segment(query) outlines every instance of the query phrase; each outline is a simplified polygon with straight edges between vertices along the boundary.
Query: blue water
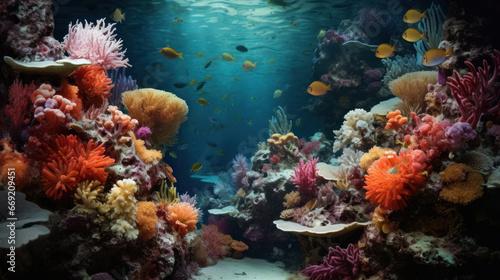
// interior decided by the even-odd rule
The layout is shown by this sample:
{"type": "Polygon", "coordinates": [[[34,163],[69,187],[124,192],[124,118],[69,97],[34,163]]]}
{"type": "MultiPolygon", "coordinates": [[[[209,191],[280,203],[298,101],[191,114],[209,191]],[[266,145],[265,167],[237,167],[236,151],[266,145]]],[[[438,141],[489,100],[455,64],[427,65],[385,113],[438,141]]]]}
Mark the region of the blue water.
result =
{"type": "MultiPolygon", "coordinates": [[[[301,125],[292,127],[292,131],[299,137],[310,137],[322,127],[322,117],[300,109],[307,104],[309,96],[305,90],[312,81],[312,62],[317,43],[316,36],[321,29],[335,29],[343,19],[354,17],[359,9],[366,5],[383,7],[388,5],[386,1],[324,1],[302,0],[288,1],[287,7],[268,4],[266,0],[239,0],[217,1],[206,0],[140,1],[83,1],[57,0],[55,6],[55,37],[61,41],[70,22],[108,18],[119,7],[126,15],[126,20],[116,25],[118,38],[122,39],[131,67],[125,72],[136,79],[141,87],[151,87],[171,92],[185,100],[189,107],[188,120],[182,124],[178,136],[179,142],[168,150],[177,152],[178,159],[166,156],[165,161],[172,166],[179,182],[177,186],[181,192],[203,187],[202,183],[189,177],[189,169],[194,162],[202,162],[205,167],[198,173],[215,174],[228,169],[231,160],[238,152],[249,158],[255,152],[257,143],[268,139],[268,123],[274,108],[283,107],[291,121],[301,118],[301,125]],[[183,53],[184,59],[169,60],[161,56],[157,51],[167,46],[183,53]],[[173,86],[177,82],[188,83],[194,79],[201,83],[207,74],[212,76],[201,90],[196,91],[196,84],[180,89],[173,86]],[[257,68],[245,72],[241,66],[246,59],[257,63],[257,68]],[[232,54],[237,60],[230,63],[219,58],[223,52],[232,54]],[[280,98],[273,98],[274,90],[288,88],[280,98]],[[195,101],[202,96],[211,103],[207,106],[202,106],[195,101]],[[244,53],[235,50],[237,45],[243,45],[250,50],[244,53]],[[214,60],[209,68],[204,69],[205,63],[210,59],[214,60]],[[171,24],[176,17],[184,20],[179,23],[171,24]],[[194,55],[203,51],[204,55],[201,59],[194,55]],[[217,143],[217,147],[208,146],[207,142],[217,143]],[[217,150],[223,150],[225,155],[216,155],[217,150]],[[220,99],[225,95],[229,96],[224,102],[220,99]],[[200,91],[206,91],[205,95],[199,96],[200,91]],[[215,112],[218,107],[221,113],[215,112]]],[[[424,8],[428,4],[421,3],[424,8]]]]}

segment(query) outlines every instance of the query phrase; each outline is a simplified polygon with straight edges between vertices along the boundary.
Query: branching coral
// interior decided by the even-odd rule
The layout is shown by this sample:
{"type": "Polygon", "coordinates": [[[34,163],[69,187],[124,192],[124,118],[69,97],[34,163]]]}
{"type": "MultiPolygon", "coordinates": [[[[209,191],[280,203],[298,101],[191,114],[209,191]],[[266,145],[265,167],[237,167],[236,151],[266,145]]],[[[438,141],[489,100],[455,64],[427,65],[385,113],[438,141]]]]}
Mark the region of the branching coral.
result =
{"type": "Polygon", "coordinates": [[[340,130],[333,131],[336,137],[335,143],[333,148],[335,152],[345,147],[349,144],[351,144],[355,147],[361,147],[371,136],[374,130],[373,122],[375,118],[372,113],[367,112],[362,109],[356,109],[350,111],[344,116],[345,120],[340,130]]]}
{"type": "Polygon", "coordinates": [[[291,130],[292,126],[292,121],[287,119],[286,114],[283,109],[279,106],[277,107],[279,108],[275,110],[276,117],[273,116],[269,122],[269,135],[279,134],[284,135],[288,134],[291,130]]]}
{"type": "Polygon", "coordinates": [[[291,177],[292,181],[296,186],[299,192],[303,202],[306,202],[313,198],[317,198],[317,189],[316,182],[317,172],[316,163],[318,162],[318,158],[311,161],[307,161],[304,165],[303,159],[300,159],[299,163],[294,169],[295,173],[291,177]]]}
{"type": "Polygon", "coordinates": [[[479,121],[482,114],[492,114],[500,110],[498,90],[493,87],[500,75],[500,51],[495,50],[495,55],[491,56],[494,62],[494,66],[489,66],[486,60],[483,60],[483,68],[477,68],[471,63],[467,61],[465,63],[471,71],[462,77],[454,70],[454,77],[448,77],[447,86],[451,88],[452,93],[458,104],[462,115],[459,120],[461,122],[468,122],[475,129],[479,121]],[[489,77],[491,68],[494,68],[491,77],[489,77]]]}
{"type": "Polygon", "coordinates": [[[198,221],[198,210],[192,205],[188,203],[182,202],[178,202],[180,203],[175,203],[168,206],[168,211],[169,215],[168,215],[167,219],[169,223],[177,232],[183,238],[187,233],[196,230],[196,224],[198,221]]]}
{"type": "Polygon", "coordinates": [[[138,237],[139,231],[136,227],[136,213],[137,209],[136,200],[134,195],[137,190],[137,187],[135,181],[130,179],[126,179],[118,181],[107,195],[107,203],[111,210],[109,213],[109,217],[113,220],[111,230],[116,234],[124,237],[128,240],[133,240],[138,237]]]}
{"type": "Polygon", "coordinates": [[[106,72],[103,67],[96,65],[79,66],[70,76],[75,82],[79,89],[78,95],[82,101],[83,107],[86,111],[92,106],[97,108],[102,106],[107,98],[111,96],[110,90],[113,88],[112,81],[109,77],[108,79],[106,72]]]}
{"type": "Polygon", "coordinates": [[[74,202],[76,206],[73,209],[78,212],[83,213],[88,213],[97,212],[101,214],[106,214],[109,209],[109,205],[103,203],[105,196],[103,193],[104,187],[101,182],[97,181],[86,181],[80,182],[77,186],[76,191],[74,195],[74,202]]]}
{"type": "Polygon", "coordinates": [[[103,155],[105,151],[103,146],[96,143],[91,139],[86,145],[78,138],[72,135],[66,136],[60,135],[49,144],[44,144],[45,151],[44,152],[46,159],[43,164],[42,174],[41,179],[46,195],[54,200],[59,200],[72,196],[78,183],[87,180],[96,180],[102,183],[106,181],[108,174],[103,170],[108,166],[114,163],[115,160],[103,155]]]}
{"type": "Polygon", "coordinates": [[[386,117],[388,120],[385,129],[388,130],[392,129],[397,130],[401,129],[402,125],[408,121],[408,118],[401,116],[401,111],[399,110],[395,110],[397,111],[390,112],[386,117]]]}
{"type": "Polygon", "coordinates": [[[239,189],[244,187],[242,180],[246,175],[249,169],[248,170],[248,165],[245,156],[241,154],[237,154],[235,158],[232,162],[232,174],[231,172],[232,181],[235,187],[239,189]]]}
{"type": "Polygon", "coordinates": [[[23,85],[22,82],[16,79],[10,87],[9,90],[9,104],[5,106],[5,113],[9,118],[11,122],[11,125],[14,130],[19,130],[22,126],[27,124],[28,120],[29,108],[30,97],[37,87],[32,83],[29,85],[23,85]]]}
{"type": "Polygon", "coordinates": [[[330,247],[329,250],[328,256],[323,258],[323,263],[319,265],[308,265],[301,273],[306,276],[310,276],[310,279],[319,280],[338,280],[353,279],[357,276],[360,258],[358,249],[351,244],[349,244],[347,248],[343,249],[338,246],[335,248],[330,247]]]}
{"type": "Polygon", "coordinates": [[[476,171],[471,167],[460,163],[451,165],[444,170],[440,175],[442,180],[445,184],[439,195],[443,199],[450,202],[462,204],[467,204],[483,195],[483,187],[482,189],[483,179],[480,173],[476,171]]]}
{"type": "Polygon", "coordinates": [[[406,113],[413,112],[419,113],[424,111],[425,107],[425,97],[428,91],[428,84],[437,84],[437,72],[433,71],[419,71],[417,72],[408,73],[394,80],[389,83],[389,88],[393,94],[403,100],[401,107],[402,111],[406,113]]]}
{"type": "Polygon", "coordinates": [[[273,134],[270,139],[266,140],[269,145],[276,145],[283,146],[287,144],[289,142],[293,142],[297,147],[299,144],[298,137],[297,137],[292,133],[291,132],[285,135],[277,134],[273,134]]]}
{"type": "Polygon", "coordinates": [[[115,23],[106,25],[104,19],[99,19],[95,24],[85,21],[85,26],[80,22],[76,21],[75,25],[69,24],[68,34],[64,38],[64,49],[69,53],[72,58],[84,58],[90,60],[92,64],[102,66],[105,70],[131,66],[128,63],[128,58],[125,58],[125,51],[122,51],[122,39],[117,40],[114,27],[115,23]]]}
{"type": "Polygon", "coordinates": [[[136,217],[139,233],[139,238],[145,241],[149,240],[155,236],[157,232],[157,228],[158,218],[156,215],[156,205],[152,202],[137,202],[137,208],[136,217]]]}
{"type": "Polygon", "coordinates": [[[123,102],[131,117],[138,120],[141,126],[146,126],[151,129],[152,134],[150,140],[153,145],[172,144],[176,141],[174,138],[178,131],[180,124],[187,119],[188,107],[185,101],[179,98],[175,95],[171,93],[159,90],[149,88],[145,88],[123,93],[123,102]]]}
{"type": "Polygon", "coordinates": [[[412,159],[403,153],[398,154],[388,152],[385,156],[374,162],[368,170],[368,175],[365,175],[366,181],[365,189],[367,190],[366,197],[372,203],[380,206],[381,208],[389,210],[401,210],[407,206],[406,201],[412,196],[417,195],[425,179],[424,175],[419,172],[423,171],[414,168],[412,159]]]}

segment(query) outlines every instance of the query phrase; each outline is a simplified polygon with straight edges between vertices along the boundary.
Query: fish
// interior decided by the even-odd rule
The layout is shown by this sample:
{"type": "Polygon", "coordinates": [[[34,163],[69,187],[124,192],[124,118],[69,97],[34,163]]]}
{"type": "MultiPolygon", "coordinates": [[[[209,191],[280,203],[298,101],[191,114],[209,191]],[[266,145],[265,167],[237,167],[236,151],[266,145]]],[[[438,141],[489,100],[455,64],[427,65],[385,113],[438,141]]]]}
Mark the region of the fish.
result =
{"type": "Polygon", "coordinates": [[[320,81],[315,81],[310,84],[311,85],[307,88],[307,92],[312,95],[317,96],[323,95],[326,94],[327,91],[332,90],[331,85],[331,84],[328,85],[320,81]]]}
{"type": "Polygon", "coordinates": [[[198,130],[194,133],[197,135],[199,135],[199,130],[198,130]]]}
{"type": "Polygon", "coordinates": [[[275,90],[275,92],[273,94],[273,98],[278,98],[282,95],[283,91],[278,89],[279,90],[275,90]]]}
{"type": "Polygon", "coordinates": [[[290,27],[298,26],[297,25],[297,20],[296,20],[292,22],[291,22],[289,26],[290,27]]]}
{"type": "Polygon", "coordinates": [[[245,46],[241,45],[240,45],[236,47],[236,51],[237,50],[241,52],[247,52],[248,50],[245,46]]]}
{"type": "Polygon", "coordinates": [[[189,84],[187,84],[183,82],[176,82],[173,86],[177,88],[183,88],[187,86],[189,84]]]}
{"type": "Polygon", "coordinates": [[[249,60],[246,60],[243,64],[242,68],[246,71],[248,71],[252,70],[252,69],[257,67],[257,65],[253,62],[249,60]]]}
{"type": "Polygon", "coordinates": [[[216,108],[215,111],[215,113],[220,113],[220,108],[216,108]]]}
{"type": "Polygon", "coordinates": [[[178,23],[183,22],[183,18],[177,17],[175,17],[173,21],[172,19],[172,23],[175,27],[175,23],[178,23]]]}
{"type": "Polygon", "coordinates": [[[217,143],[209,141],[205,143],[207,144],[207,145],[211,147],[217,147],[217,143]]]}
{"type": "Polygon", "coordinates": [[[409,9],[405,14],[403,18],[403,21],[407,23],[416,23],[420,21],[421,21],[422,18],[428,18],[427,10],[422,13],[419,11],[415,9],[409,9]]]}
{"type": "Polygon", "coordinates": [[[189,83],[189,85],[193,85],[197,83],[197,80],[196,79],[192,79],[189,83]]]}
{"type": "Polygon", "coordinates": [[[251,100],[255,101],[257,99],[255,98],[257,97],[253,96],[252,95],[251,100]]]}
{"type": "Polygon", "coordinates": [[[241,80],[240,79],[236,77],[232,79],[237,82],[241,80]]]}
{"type": "Polygon", "coordinates": [[[408,148],[408,144],[406,142],[402,142],[398,139],[396,139],[395,144],[399,145],[400,143],[403,147],[404,148],[408,148]]]}
{"type": "Polygon", "coordinates": [[[179,58],[183,59],[182,54],[184,53],[179,53],[175,50],[174,49],[169,47],[165,47],[158,51],[163,57],[171,59],[175,59],[179,57],[179,58]]]}
{"type": "Polygon", "coordinates": [[[228,96],[226,93],[221,99],[221,101],[225,101],[228,97],[228,96]]]}
{"type": "Polygon", "coordinates": [[[204,98],[199,98],[196,102],[201,105],[204,106],[208,105],[211,103],[204,98]]]}
{"type": "Polygon", "coordinates": [[[178,158],[178,157],[175,151],[173,151],[169,153],[170,156],[175,159],[178,158]]]}
{"type": "Polygon", "coordinates": [[[202,163],[196,162],[198,163],[194,163],[191,168],[190,171],[190,173],[195,172],[196,172],[202,169],[203,165],[202,163]]]}
{"type": "Polygon", "coordinates": [[[427,32],[421,33],[422,32],[417,29],[413,28],[409,28],[402,34],[402,38],[407,41],[410,42],[417,42],[421,40],[421,39],[428,40],[427,36],[427,32]]]}
{"type": "Polygon", "coordinates": [[[295,120],[295,124],[298,128],[300,126],[301,122],[301,118],[299,118],[295,120]]]}
{"type": "Polygon", "coordinates": [[[252,120],[250,120],[247,124],[250,126],[252,126],[252,120]]]}
{"type": "Polygon", "coordinates": [[[204,57],[204,53],[200,51],[198,52],[197,53],[196,51],[195,56],[199,58],[204,57]]]}
{"type": "Polygon", "coordinates": [[[216,123],[219,121],[214,117],[210,117],[209,120],[210,122],[215,124],[216,123]]]}
{"type": "Polygon", "coordinates": [[[205,84],[205,80],[204,80],[198,84],[196,88],[196,90],[198,90],[202,89],[205,84]]]}
{"type": "Polygon", "coordinates": [[[211,75],[207,74],[205,76],[206,81],[207,80],[212,80],[213,78],[211,75]]]}
{"type": "Polygon", "coordinates": [[[178,82],[173,85],[173,86],[177,88],[184,88],[186,85],[186,83],[182,82],[178,82]]]}
{"type": "Polygon", "coordinates": [[[204,66],[204,69],[206,69],[211,65],[212,61],[213,60],[210,60],[206,62],[204,66]]]}
{"type": "Polygon", "coordinates": [[[220,156],[224,155],[224,151],[221,149],[222,150],[218,150],[216,153],[216,155],[220,156]]]}
{"type": "Polygon", "coordinates": [[[223,53],[221,56],[221,57],[223,60],[231,62],[232,61],[236,60],[237,59],[230,54],[228,53],[223,53]]]}
{"type": "Polygon", "coordinates": [[[375,52],[375,56],[379,58],[385,58],[394,56],[394,52],[398,51],[395,42],[393,46],[389,45],[391,44],[383,43],[378,46],[375,52]]]}
{"type": "Polygon", "coordinates": [[[422,58],[421,63],[422,65],[432,67],[440,65],[448,56],[452,56],[454,55],[452,46],[448,50],[436,49],[432,49],[426,52],[422,58]]]}
{"type": "Polygon", "coordinates": [[[276,60],[275,59],[271,59],[271,61],[270,59],[268,63],[272,64],[276,63],[276,60]]]}
{"type": "Polygon", "coordinates": [[[319,34],[318,32],[317,39],[319,39],[325,37],[326,33],[326,31],[327,30],[324,29],[320,30],[319,34]]]}
{"type": "Polygon", "coordinates": [[[122,13],[120,8],[116,8],[116,9],[110,16],[111,19],[116,22],[121,23],[123,21],[125,21],[125,14],[127,13],[122,13]]]}

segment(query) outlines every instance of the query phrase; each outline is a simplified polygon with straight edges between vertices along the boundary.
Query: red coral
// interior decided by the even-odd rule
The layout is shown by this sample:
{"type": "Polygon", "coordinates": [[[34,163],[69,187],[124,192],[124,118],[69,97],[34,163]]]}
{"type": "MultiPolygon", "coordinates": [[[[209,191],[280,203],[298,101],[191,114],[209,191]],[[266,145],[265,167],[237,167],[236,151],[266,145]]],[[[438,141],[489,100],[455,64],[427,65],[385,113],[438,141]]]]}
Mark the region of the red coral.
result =
{"type": "Polygon", "coordinates": [[[410,149],[419,149],[425,152],[429,160],[437,159],[441,154],[444,151],[451,145],[450,141],[446,135],[446,127],[448,127],[448,123],[437,123],[433,117],[429,115],[425,115],[422,120],[412,111],[412,118],[417,127],[413,130],[414,135],[407,134],[405,137],[405,141],[410,149]]]}
{"type": "Polygon", "coordinates": [[[10,120],[12,128],[16,130],[20,129],[21,127],[29,122],[28,116],[29,114],[29,110],[28,106],[30,101],[30,97],[33,92],[37,87],[32,83],[29,85],[23,85],[21,81],[15,80],[13,84],[9,87],[9,105],[6,105],[5,109],[5,113],[10,120]]]}
{"type": "Polygon", "coordinates": [[[317,172],[316,163],[318,162],[318,158],[311,161],[307,161],[304,165],[303,159],[300,159],[298,166],[294,168],[295,173],[291,176],[292,182],[296,185],[301,196],[303,202],[306,202],[313,198],[317,198],[316,173],[317,172]]]}
{"type": "Polygon", "coordinates": [[[74,86],[70,84],[69,83],[65,78],[64,80],[63,78],[61,87],[57,93],[58,94],[74,103],[75,103],[75,105],[70,113],[70,114],[75,120],[80,121],[81,121],[83,113],[82,110],[82,102],[78,95],[79,90],[77,86],[74,86]]]}
{"type": "Polygon", "coordinates": [[[216,225],[202,225],[202,234],[201,232],[204,247],[208,258],[209,258],[209,263],[214,264],[216,263],[218,259],[222,259],[226,253],[226,249],[223,240],[225,235],[221,233],[216,225]]]}
{"type": "Polygon", "coordinates": [[[86,144],[82,143],[80,139],[73,135],[65,136],[60,134],[51,144],[44,144],[44,154],[46,159],[43,165],[41,180],[46,195],[54,200],[61,200],[72,196],[77,184],[83,181],[90,180],[97,180],[104,183],[109,175],[103,170],[108,166],[114,163],[114,159],[104,156],[105,148],[92,140],[86,144]]]}
{"type": "Polygon", "coordinates": [[[79,92],[79,96],[81,99],[83,104],[83,108],[86,110],[93,106],[97,108],[101,106],[104,102],[105,98],[109,98],[111,95],[110,91],[114,85],[111,85],[112,81],[109,77],[108,79],[106,72],[103,67],[96,65],[87,65],[79,67],[75,71],[70,77],[73,78],[80,91],[79,92]]]}
{"type": "Polygon", "coordinates": [[[365,189],[367,190],[366,197],[372,203],[380,206],[381,208],[389,210],[401,210],[407,206],[406,202],[410,196],[417,195],[425,180],[424,176],[419,169],[414,168],[413,157],[400,153],[399,157],[396,153],[392,152],[374,162],[368,170],[368,175],[365,175],[366,183],[365,189]]]}
{"type": "Polygon", "coordinates": [[[279,164],[280,162],[280,157],[277,155],[273,155],[270,159],[271,162],[275,165],[279,164]]]}

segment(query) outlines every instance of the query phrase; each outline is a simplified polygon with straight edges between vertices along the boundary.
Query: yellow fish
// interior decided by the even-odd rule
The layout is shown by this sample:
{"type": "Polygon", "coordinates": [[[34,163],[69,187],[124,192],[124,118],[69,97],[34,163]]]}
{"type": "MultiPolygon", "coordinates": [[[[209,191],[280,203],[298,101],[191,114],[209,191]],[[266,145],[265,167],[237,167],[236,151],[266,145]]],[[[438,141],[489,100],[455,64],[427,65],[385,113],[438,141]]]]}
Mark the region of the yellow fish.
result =
{"type": "Polygon", "coordinates": [[[247,60],[243,63],[243,64],[242,68],[246,71],[248,71],[252,70],[252,69],[257,67],[257,66],[254,62],[247,60]]]}
{"type": "Polygon", "coordinates": [[[422,33],[418,30],[414,28],[409,28],[402,34],[402,38],[409,42],[417,42],[421,40],[421,39],[428,40],[427,36],[427,32],[423,33],[422,33]]]}
{"type": "Polygon", "coordinates": [[[110,18],[114,21],[120,23],[125,20],[125,13],[122,14],[121,11],[121,9],[117,8],[116,9],[111,15],[110,18]]]}
{"type": "Polygon", "coordinates": [[[283,91],[278,89],[279,90],[276,90],[273,94],[273,98],[278,98],[282,95],[283,91]]]}
{"type": "Polygon", "coordinates": [[[189,85],[193,85],[197,83],[197,81],[198,80],[194,79],[190,81],[189,84],[189,85]]]}
{"type": "Polygon", "coordinates": [[[179,53],[175,50],[174,49],[169,47],[165,47],[158,51],[164,57],[171,59],[175,59],[179,57],[179,58],[183,59],[182,54],[184,53],[179,53]]]}
{"type": "Polygon", "coordinates": [[[208,101],[204,98],[199,98],[196,102],[203,106],[209,105],[210,104],[209,101],[208,101]]]}
{"type": "Polygon", "coordinates": [[[392,46],[390,44],[384,43],[382,44],[380,44],[376,50],[375,55],[375,56],[379,58],[383,58],[392,57],[397,50],[396,43],[392,46]]]}
{"type": "Polygon", "coordinates": [[[221,99],[221,101],[225,101],[228,97],[228,96],[226,93],[221,99]]]}
{"type": "Polygon", "coordinates": [[[216,155],[222,156],[223,154],[224,156],[224,151],[222,150],[218,150],[216,153],[216,155]]]}
{"type": "Polygon", "coordinates": [[[199,171],[201,168],[202,170],[203,164],[196,162],[198,163],[194,163],[191,168],[190,171],[190,173],[199,171]]]}
{"type": "Polygon", "coordinates": [[[178,157],[175,151],[173,151],[169,153],[170,156],[175,159],[178,158],[178,157]]]}
{"type": "Polygon", "coordinates": [[[199,130],[197,130],[196,133],[196,135],[199,135],[199,130]]]}
{"type": "Polygon", "coordinates": [[[419,11],[415,9],[411,9],[407,11],[403,18],[403,21],[407,23],[415,23],[419,22],[422,18],[428,18],[427,10],[422,13],[419,11]]]}
{"type": "Polygon", "coordinates": [[[252,95],[251,100],[255,101],[257,99],[255,98],[257,97],[253,96],[252,95]]]}
{"type": "Polygon", "coordinates": [[[216,113],[220,113],[220,108],[216,108],[215,111],[216,113]]]}
{"type": "Polygon", "coordinates": [[[317,36],[317,40],[318,39],[325,37],[326,33],[326,30],[322,29],[322,31],[321,29],[317,36]]]}
{"type": "Polygon", "coordinates": [[[212,80],[213,78],[211,75],[207,74],[205,76],[206,81],[207,80],[212,80]]]}
{"type": "Polygon", "coordinates": [[[398,139],[396,139],[395,144],[399,145],[399,144],[403,145],[403,148],[408,148],[408,146],[406,142],[402,142],[398,139]]]}
{"type": "Polygon", "coordinates": [[[252,120],[250,120],[247,124],[251,126],[252,126],[252,120]]]}
{"type": "Polygon", "coordinates": [[[326,94],[327,91],[332,90],[331,85],[331,84],[328,85],[320,81],[313,81],[315,82],[311,83],[309,87],[307,88],[307,92],[312,95],[317,96],[323,95],[326,94]]]}
{"type": "Polygon", "coordinates": [[[300,126],[301,122],[301,118],[299,118],[295,120],[295,124],[297,127],[300,126]]]}
{"type": "Polygon", "coordinates": [[[432,49],[426,52],[423,57],[421,61],[422,65],[432,67],[440,65],[448,56],[453,56],[454,54],[451,46],[448,50],[436,49],[432,49]]]}
{"type": "Polygon", "coordinates": [[[196,57],[200,58],[204,56],[204,53],[200,51],[201,52],[196,52],[195,55],[196,57]]]}
{"type": "Polygon", "coordinates": [[[237,59],[230,54],[228,53],[223,53],[221,56],[222,59],[226,61],[233,61],[237,59]]]}
{"type": "Polygon", "coordinates": [[[240,79],[236,77],[233,79],[233,80],[237,82],[241,80],[240,79]]]}

